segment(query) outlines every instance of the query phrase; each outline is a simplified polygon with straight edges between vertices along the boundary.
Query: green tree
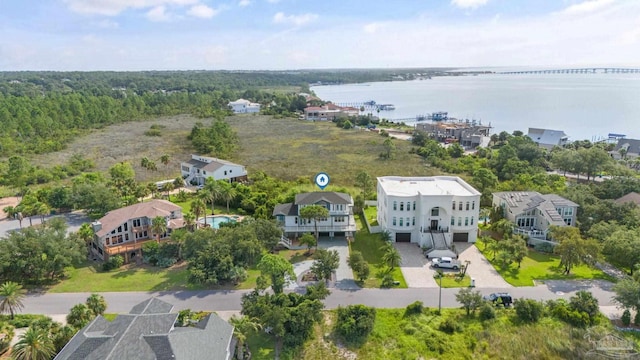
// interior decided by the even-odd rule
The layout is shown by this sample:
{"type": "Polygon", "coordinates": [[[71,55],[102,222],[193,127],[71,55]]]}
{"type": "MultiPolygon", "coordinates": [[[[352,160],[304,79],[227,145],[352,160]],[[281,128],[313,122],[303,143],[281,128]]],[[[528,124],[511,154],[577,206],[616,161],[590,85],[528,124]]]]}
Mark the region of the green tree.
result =
{"type": "Polygon", "coordinates": [[[212,212],[211,215],[215,215],[214,208],[215,202],[221,198],[221,187],[220,183],[211,177],[206,178],[202,196],[208,201],[211,201],[211,208],[212,212]]]}
{"type": "Polygon", "coordinates": [[[636,311],[640,311],[640,282],[639,282],[632,278],[623,278],[614,284],[612,289],[615,293],[614,298],[613,296],[614,301],[624,308],[630,308],[636,311]]]}
{"type": "Polygon", "coordinates": [[[356,176],[355,181],[355,185],[361,189],[361,194],[363,195],[364,199],[368,198],[371,192],[371,190],[374,184],[373,180],[369,174],[365,171],[360,171],[356,176]]]}
{"type": "Polygon", "coordinates": [[[183,218],[185,222],[186,227],[191,231],[193,232],[196,221],[196,217],[193,213],[189,212],[183,215],[183,218]]]}
{"type": "Polygon", "coordinates": [[[72,307],[67,315],[66,320],[69,325],[77,329],[80,329],[88,324],[95,316],[89,308],[84,304],[77,304],[72,307]]]}
{"type": "Polygon", "coordinates": [[[554,252],[560,256],[560,266],[564,266],[564,272],[568,275],[574,266],[584,263],[590,264],[595,262],[600,256],[601,246],[596,240],[590,239],[583,239],[580,234],[578,228],[568,227],[552,227],[551,231],[552,237],[560,243],[554,247],[554,252]]]}
{"type": "Polygon", "coordinates": [[[160,161],[165,167],[169,165],[170,160],[170,156],[168,154],[164,154],[160,156],[160,161]]]}
{"type": "Polygon", "coordinates": [[[300,216],[304,219],[309,220],[313,220],[314,224],[314,231],[317,242],[319,239],[319,235],[317,222],[329,217],[329,211],[326,207],[318,205],[309,205],[303,207],[299,210],[300,216]]]}
{"type": "Polygon", "coordinates": [[[392,271],[396,266],[399,266],[402,259],[401,255],[395,247],[389,243],[381,247],[383,254],[381,258],[382,263],[389,267],[392,271]]]}
{"type": "Polygon", "coordinates": [[[370,273],[369,265],[364,259],[362,255],[359,251],[352,251],[348,259],[348,264],[354,272],[360,282],[364,282],[369,277],[370,273]]]}
{"type": "Polygon", "coordinates": [[[590,324],[595,324],[600,313],[598,300],[594,297],[591,292],[581,290],[571,297],[569,305],[571,309],[579,312],[587,314],[589,319],[590,324]]]}
{"type": "Polygon", "coordinates": [[[292,264],[280,256],[271,254],[265,254],[257,265],[258,270],[262,273],[256,282],[260,284],[258,288],[266,289],[267,279],[270,280],[272,290],[277,294],[283,292],[284,286],[289,279],[296,279],[292,264]]]}
{"type": "Polygon", "coordinates": [[[110,184],[117,194],[123,197],[132,196],[135,192],[136,187],[135,176],[135,172],[132,165],[128,162],[122,162],[114,165],[109,168],[110,184]]]}
{"type": "Polygon", "coordinates": [[[221,181],[223,182],[220,182],[220,188],[219,195],[220,199],[226,202],[227,212],[228,214],[230,210],[229,204],[232,201],[238,196],[238,194],[236,190],[232,185],[231,183],[225,181],[221,181]]]}
{"type": "Polygon", "coordinates": [[[457,301],[463,305],[463,307],[466,311],[467,316],[469,316],[471,311],[474,311],[482,305],[483,301],[482,295],[479,291],[475,291],[471,288],[462,288],[455,296],[457,301]]]}
{"type": "Polygon", "coordinates": [[[327,283],[331,279],[333,272],[338,268],[340,259],[337,250],[332,250],[318,249],[315,254],[315,260],[311,266],[310,270],[319,280],[323,280],[327,283]]]}
{"type": "Polygon", "coordinates": [[[238,317],[234,315],[230,318],[229,322],[234,328],[234,336],[237,340],[236,349],[237,359],[244,359],[244,354],[245,344],[248,337],[254,333],[262,329],[262,325],[259,323],[257,318],[251,318],[247,316],[242,316],[238,317]]]}
{"type": "Polygon", "coordinates": [[[83,223],[80,227],[77,232],[78,237],[84,242],[87,248],[87,252],[91,251],[90,250],[91,244],[94,238],[94,232],[90,224],[91,223],[83,223]]]}
{"type": "Polygon", "coordinates": [[[519,319],[523,321],[532,323],[536,322],[540,319],[543,314],[544,310],[543,304],[541,302],[531,299],[520,299],[514,303],[514,307],[517,315],[519,319]]]}
{"type": "Polygon", "coordinates": [[[387,137],[383,142],[384,151],[386,151],[382,154],[382,158],[389,160],[393,159],[395,157],[395,153],[396,147],[391,137],[387,137]]]}
{"type": "Polygon", "coordinates": [[[636,265],[640,264],[640,229],[635,229],[621,229],[611,233],[606,239],[604,243],[603,252],[608,262],[609,262],[620,267],[628,269],[632,276],[636,265]]]}
{"type": "Polygon", "coordinates": [[[167,199],[170,201],[171,201],[170,194],[171,191],[175,189],[173,181],[168,183],[164,183],[162,186],[162,191],[165,191],[167,195],[167,199]]]}
{"type": "Polygon", "coordinates": [[[200,215],[203,214],[205,215],[205,219],[204,220],[206,224],[206,204],[199,198],[195,198],[191,203],[190,208],[191,212],[195,215],[197,222],[200,218],[200,215]]]}
{"type": "Polygon", "coordinates": [[[337,318],[335,326],[335,329],[338,335],[345,341],[352,343],[362,343],[373,329],[375,323],[376,313],[376,309],[362,305],[350,305],[345,307],[338,307],[337,312],[337,318]]]}
{"type": "Polygon", "coordinates": [[[0,285],[0,313],[9,313],[11,318],[14,319],[15,312],[21,310],[24,306],[22,302],[27,292],[17,283],[10,281],[8,281],[0,285]]]}
{"type": "Polygon", "coordinates": [[[300,245],[306,245],[307,247],[307,253],[311,253],[311,247],[315,246],[317,245],[317,241],[315,237],[311,234],[309,233],[305,233],[300,237],[299,241],[300,245]]]}
{"type": "Polygon", "coordinates": [[[103,315],[107,307],[106,301],[102,295],[94,293],[87,298],[85,303],[87,307],[92,313],[95,316],[99,315],[103,315]]]}
{"type": "Polygon", "coordinates": [[[167,221],[164,217],[160,216],[157,216],[152,219],[151,230],[156,236],[156,242],[159,243],[161,235],[167,232],[167,221]]]}
{"type": "Polygon", "coordinates": [[[25,333],[21,335],[19,340],[12,349],[12,358],[16,360],[49,360],[53,358],[55,354],[55,348],[53,342],[50,338],[47,330],[35,327],[29,327],[25,333]]]}

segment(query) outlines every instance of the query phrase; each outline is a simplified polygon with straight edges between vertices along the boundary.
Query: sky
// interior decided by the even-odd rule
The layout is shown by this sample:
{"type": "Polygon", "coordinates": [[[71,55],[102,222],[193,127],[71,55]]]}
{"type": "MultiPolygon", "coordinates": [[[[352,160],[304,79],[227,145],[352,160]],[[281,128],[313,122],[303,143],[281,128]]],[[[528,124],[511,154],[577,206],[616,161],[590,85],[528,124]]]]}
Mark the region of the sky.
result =
{"type": "Polygon", "coordinates": [[[0,71],[27,70],[85,71],[94,70],[267,70],[341,68],[454,67],[580,66],[587,65],[640,66],[640,1],[635,0],[0,0],[0,71]]]}

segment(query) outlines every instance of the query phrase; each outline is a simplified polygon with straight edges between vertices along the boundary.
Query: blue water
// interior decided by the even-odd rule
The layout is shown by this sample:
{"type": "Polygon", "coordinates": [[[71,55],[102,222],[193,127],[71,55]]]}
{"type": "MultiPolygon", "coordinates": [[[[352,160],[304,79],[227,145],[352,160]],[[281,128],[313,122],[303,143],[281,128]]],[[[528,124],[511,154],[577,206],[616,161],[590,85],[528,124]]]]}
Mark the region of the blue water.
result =
{"type": "Polygon", "coordinates": [[[474,119],[493,127],[493,132],[521,130],[526,133],[529,127],[545,128],[564,131],[572,140],[588,139],[593,141],[606,137],[608,133],[626,134],[628,138],[640,138],[640,74],[559,74],[537,75],[493,75],[437,77],[428,80],[402,81],[344,85],[316,86],[311,89],[322,99],[337,103],[374,101],[395,104],[396,110],[378,112],[379,117],[390,119],[407,118],[439,111],[447,111],[451,117],[462,119],[474,119]]]}
{"type": "MultiPolygon", "coordinates": [[[[222,223],[231,222],[236,222],[236,220],[230,217],[226,216],[214,216],[212,217],[207,217],[206,219],[206,223],[210,226],[215,229],[218,229],[222,223]]],[[[204,223],[204,218],[202,218],[198,220],[200,223],[204,223]]]]}

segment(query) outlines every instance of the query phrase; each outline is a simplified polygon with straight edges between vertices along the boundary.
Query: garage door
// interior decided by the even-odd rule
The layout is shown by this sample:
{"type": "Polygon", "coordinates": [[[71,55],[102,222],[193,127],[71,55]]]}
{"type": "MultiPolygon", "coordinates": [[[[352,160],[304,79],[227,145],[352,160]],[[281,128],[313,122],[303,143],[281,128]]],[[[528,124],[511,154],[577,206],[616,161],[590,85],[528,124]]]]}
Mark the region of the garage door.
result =
{"type": "Polygon", "coordinates": [[[453,241],[456,242],[468,242],[468,233],[454,233],[453,236],[453,241]]]}
{"type": "Polygon", "coordinates": [[[411,240],[411,233],[396,233],[396,242],[410,242],[411,240]]]}

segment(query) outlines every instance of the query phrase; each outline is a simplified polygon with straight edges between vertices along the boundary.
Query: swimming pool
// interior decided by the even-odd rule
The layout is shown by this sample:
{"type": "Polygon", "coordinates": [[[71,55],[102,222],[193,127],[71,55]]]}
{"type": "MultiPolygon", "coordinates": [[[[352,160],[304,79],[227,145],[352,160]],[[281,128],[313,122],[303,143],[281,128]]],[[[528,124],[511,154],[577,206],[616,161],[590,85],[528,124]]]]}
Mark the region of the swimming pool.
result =
{"type": "MultiPolygon", "coordinates": [[[[219,228],[221,223],[232,222],[236,222],[237,220],[231,217],[222,215],[217,215],[213,216],[210,216],[206,218],[206,224],[207,224],[213,228],[217,229],[219,228]]],[[[200,217],[199,222],[202,224],[204,224],[205,219],[200,217]]]]}

